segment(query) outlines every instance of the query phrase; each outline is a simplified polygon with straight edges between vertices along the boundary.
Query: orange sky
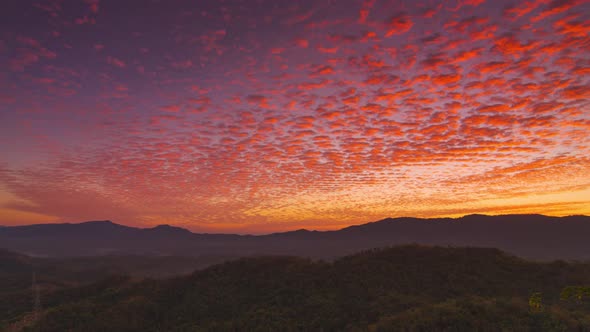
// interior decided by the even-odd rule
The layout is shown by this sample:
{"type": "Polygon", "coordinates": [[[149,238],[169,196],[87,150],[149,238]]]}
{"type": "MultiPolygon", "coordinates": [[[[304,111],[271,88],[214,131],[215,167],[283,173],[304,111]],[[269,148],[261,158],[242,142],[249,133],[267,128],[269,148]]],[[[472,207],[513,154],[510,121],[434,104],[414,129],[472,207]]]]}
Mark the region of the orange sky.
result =
{"type": "Polygon", "coordinates": [[[393,0],[276,2],[163,1],[136,6],[135,2],[87,0],[76,5],[58,1],[14,1],[0,15],[3,25],[0,43],[1,66],[0,83],[0,225],[111,219],[117,223],[145,227],[166,223],[197,231],[257,233],[303,228],[330,229],[397,216],[435,217],[482,213],[540,213],[552,215],[590,214],[590,1],[580,0],[495,0],[409,1],[393,0]]]}

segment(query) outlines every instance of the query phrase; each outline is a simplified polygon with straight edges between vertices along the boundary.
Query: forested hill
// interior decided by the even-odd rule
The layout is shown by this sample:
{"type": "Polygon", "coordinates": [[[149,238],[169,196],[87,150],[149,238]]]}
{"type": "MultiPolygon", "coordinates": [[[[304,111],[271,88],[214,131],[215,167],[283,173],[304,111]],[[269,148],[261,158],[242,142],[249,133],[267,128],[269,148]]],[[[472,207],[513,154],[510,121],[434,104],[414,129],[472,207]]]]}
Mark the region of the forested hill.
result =
{"type": "Polygon", "coordinates": [[[327,262],[291,257],[269,257],[245,258],[213,266],[187,276],[164,280],[135,281],[124,277],[115,277],[88,286],[63,290],[42,295],[43,307],[36,324],[25,331],[106,331],[502,331],[590,331],[590,264],[558,262],[546,263],[530,262],[503,253],[495,249],[430,247],[413,245],[368,251],[327,262]]]}
{"type": "Polygon", "coordinates": [[[499,216],[469,215],[461,218],[420,219],[416,218],[392,218],[333,231],[309,231],[305,230],[256,236],[229,234],[197,234],[181,228],[164,225],[146,229],[124,226],[108,221],[98,221],[75,224],[54,224],[8,227],[0,228],[0,246],[10,250],[35,256],[98,256],[107,254],[133,255],[218,256],[229,257],[263,255],[289,255],[319,258],[334,258],[373,248],[406,244],[444,245],[498,248],[521,257],[538,260],[590,260],[590,216],[551,217],[540,215],[505,215],[499,216]]]}

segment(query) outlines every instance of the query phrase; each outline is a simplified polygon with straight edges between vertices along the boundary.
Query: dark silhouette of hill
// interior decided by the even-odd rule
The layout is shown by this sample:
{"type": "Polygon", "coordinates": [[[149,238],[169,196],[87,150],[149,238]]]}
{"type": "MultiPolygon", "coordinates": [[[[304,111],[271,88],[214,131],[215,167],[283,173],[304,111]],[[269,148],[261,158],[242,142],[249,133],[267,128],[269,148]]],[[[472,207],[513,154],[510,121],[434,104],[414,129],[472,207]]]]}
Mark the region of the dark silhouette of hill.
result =
{"type": "Polygon", "coordinates": [[[86,256],[110,254],[187,255],[195,256],[210,255],[228,256],[277,255],[292,255],[319,258],[332,258],[371,248],[413,243],[431,245],[493,247],[522,257],[543,260],[561,259],[574,260],[590,260],[590,216],[551,217],[540,215],[503,215],[499,216],[469,215],[458,219],[445,218],[433,219],[405,218],[390,218],[375,222],[346,228],[335,231],[309,231],[305,230],[256,236],[227,234],[197,234],[182,228],[165,225],[144,229],[124,226],[108,221],[95,221],[76,224],[49,224],[0,228],[0,245],[7,249],[36,256],[86,256]]]}
{"type": "MultiPolygon", "coordinates": [[[[295,257],[272,256],[241,259],[213,266],[186,276],[171,279],[135,281],[124,277],[112,277],[93,284],[44,294],[44,310],[37,325],[44,331],[354,331],[590,331],[590,294],[580,293],[581,297],[571,296],[577,289],[590,290],[576,285],[590,285],[590,264],[561,262],[545,263],[527,261],[501,252],[496,249],[474,248],[451,248],[410,245],[363,252],[328,262],[295,257]]],[[[26,314],[19,313],[4,322],[15,322],[26,314]]]]}
{"type": "MultiPolygon", "coordinates": [[[[33,272],[35,274],[36,284],[46,293],[99,281],[114,275],[126,275],[134,279],[151,278],[163,278],[189,274],[196,270],[218,263],[226,261],[229,257],[209,256],[196,257],[180,256],[120,255],[56,258],[48,258],[32,257],[0,249],[0,321],[13,317],[19,312],[30,310],[31,302],[31,288],[33,272]]],[[[4,331],[1,327],[0,331],[4,331]]]]}

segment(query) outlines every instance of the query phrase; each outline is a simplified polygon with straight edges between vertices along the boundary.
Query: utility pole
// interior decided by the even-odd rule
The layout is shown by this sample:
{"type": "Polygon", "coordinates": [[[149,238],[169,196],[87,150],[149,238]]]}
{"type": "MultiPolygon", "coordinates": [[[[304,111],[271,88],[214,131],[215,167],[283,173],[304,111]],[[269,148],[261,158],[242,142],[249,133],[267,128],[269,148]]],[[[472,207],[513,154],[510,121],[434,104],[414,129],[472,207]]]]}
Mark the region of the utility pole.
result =
{"type": "Polygon", "coordinates": [[[34,324],[38,321],[40,314],[40,289],[38,284],[37,283],[36,273],[37,272],[33,271],[32,278],[32,283],[33,309],[33,313],[32,317],[34,324]]]}

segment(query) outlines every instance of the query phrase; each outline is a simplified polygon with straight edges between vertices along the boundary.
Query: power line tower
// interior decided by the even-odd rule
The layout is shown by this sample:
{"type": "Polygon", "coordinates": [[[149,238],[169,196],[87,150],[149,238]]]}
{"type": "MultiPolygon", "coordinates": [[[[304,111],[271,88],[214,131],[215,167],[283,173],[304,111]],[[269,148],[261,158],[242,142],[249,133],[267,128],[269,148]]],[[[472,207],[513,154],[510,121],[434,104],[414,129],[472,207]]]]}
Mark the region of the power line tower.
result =
{"type": "Polygon", "coordinates": [[[33,271],[32,278],[32,285],[33,313],[32,318],[34,323],[35,323],[39,320],[41,306],[40,301],[40,289],[38,284],[37,283],[36,273],[37,272],[33,271]]]}

